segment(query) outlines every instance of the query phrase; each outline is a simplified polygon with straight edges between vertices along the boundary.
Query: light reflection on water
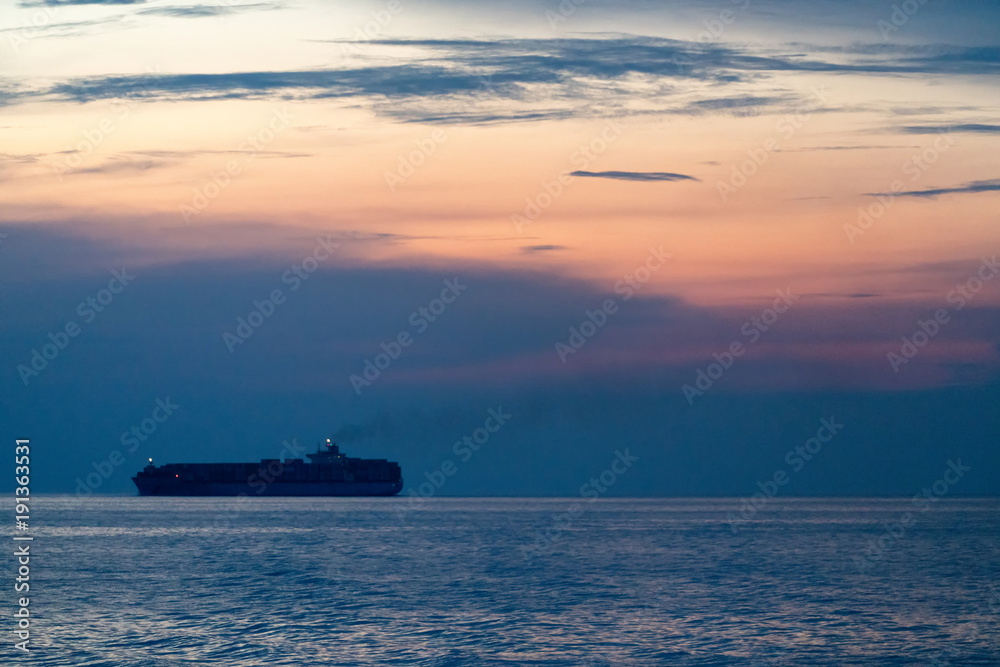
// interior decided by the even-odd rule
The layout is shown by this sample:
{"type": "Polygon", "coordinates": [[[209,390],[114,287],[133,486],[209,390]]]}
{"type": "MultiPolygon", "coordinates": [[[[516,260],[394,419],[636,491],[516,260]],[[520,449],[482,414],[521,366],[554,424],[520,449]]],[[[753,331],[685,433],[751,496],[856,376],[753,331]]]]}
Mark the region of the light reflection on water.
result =
{"type": "Polygon", "coordinates": [[[80,506],[67,496],[36,497],[31,589],[34,650],[26,664],[65,665],[651,665],[1000,664],[1000,500],[943,500],[924,513],[862,573],[852,559],[912,505],[906,500],[773,500],[734,534],[725,517],[737,509],[737,500],[598,500],[565,527],[553,519],[575,501],[567,499],[432,499],[412,507],[406,499],[255,499],[237,508],[231,499],[165,498],[92,498],[80,506]]]}

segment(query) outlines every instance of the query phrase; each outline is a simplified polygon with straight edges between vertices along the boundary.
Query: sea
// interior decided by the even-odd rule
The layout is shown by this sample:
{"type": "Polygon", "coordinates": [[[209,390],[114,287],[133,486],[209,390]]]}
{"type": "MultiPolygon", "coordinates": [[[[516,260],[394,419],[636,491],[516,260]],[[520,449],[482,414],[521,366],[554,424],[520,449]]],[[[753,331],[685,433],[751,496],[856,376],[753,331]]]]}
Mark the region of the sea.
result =
{"type": "Polygon", "coordinates": [[[919,504],[909,499],[772,499],[751,509],[740,499],[674,499],[322,498],[243,499],[38,496],[31,500],[30,651],[15,650],[12,585],[17,565],[8,555],[3,665],[172,667],[198,665],[254,666],[367,665],[465,666],[762,665],[1000,665],[1000,499],[944,499],[919,504]]]}

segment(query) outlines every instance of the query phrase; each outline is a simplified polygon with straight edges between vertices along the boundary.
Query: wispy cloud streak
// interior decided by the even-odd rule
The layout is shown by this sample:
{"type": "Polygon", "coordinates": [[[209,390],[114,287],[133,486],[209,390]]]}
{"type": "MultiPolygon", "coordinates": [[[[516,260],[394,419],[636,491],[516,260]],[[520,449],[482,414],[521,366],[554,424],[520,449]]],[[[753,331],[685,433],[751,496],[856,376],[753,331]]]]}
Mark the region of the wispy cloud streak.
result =
{"type": "Polygon", "coordinates": [[[937,188],[921,190],[906,191],[895,193],[866,193],[869,196],[904,196],[930,198],[934,198],[940,195],[951,194],[964,194],[1000,191],[1000,179],[992,179],[988,180],[972,181],[961,186],[946,188],[937,188]]]}
{"type": "Polygon", "coordinates": [[[595,172],[585,171],[574,171],[569,175],[578,177],[599,178],[643,182],[668,182],[688,180],[695,181],[700,180],[690,175],[666,172],[644,172],[610,171],[595,172]]]}

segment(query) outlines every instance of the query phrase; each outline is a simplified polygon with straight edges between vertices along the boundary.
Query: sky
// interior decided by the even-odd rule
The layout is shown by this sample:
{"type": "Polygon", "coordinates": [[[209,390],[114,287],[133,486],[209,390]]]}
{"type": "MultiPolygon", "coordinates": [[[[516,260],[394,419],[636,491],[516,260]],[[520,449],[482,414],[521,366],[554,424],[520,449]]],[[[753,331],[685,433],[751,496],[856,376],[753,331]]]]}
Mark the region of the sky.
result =
{"type": "Polygon", "coordinates": [[[30,437],[35,445],[34,489],[54,493],[135,493],[130,477],[147,462],[248,461],[280,456],[286,441],[309,447],[332,435],[350,455],[399,460],[409,493],[451,460],[457,468],[433,496],[573,496],[624,451],[642,461],[600,493],[609,496],[750,496],[779,469],[793,474],[782,495],[915,495],[941,477],[952,461],[971,468],[955,495],[1000,493],[1000,288],[996,216],[1000,185],[1000,6],[993,2],[603,1],[435,2],[413,1],[180,4],[169,0],[0,0],[0,407],[6,440],[30,437]],[[510,417],[469,455],[458,444],[484,426],[492,409],[510,417]]]}

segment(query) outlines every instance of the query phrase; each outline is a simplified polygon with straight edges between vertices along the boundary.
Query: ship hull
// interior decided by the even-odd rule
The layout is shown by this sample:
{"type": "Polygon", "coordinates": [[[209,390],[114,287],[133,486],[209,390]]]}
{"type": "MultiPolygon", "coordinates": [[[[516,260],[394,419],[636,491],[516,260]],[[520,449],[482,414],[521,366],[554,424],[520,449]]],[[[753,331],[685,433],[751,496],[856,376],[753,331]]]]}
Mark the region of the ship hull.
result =
{"type": "Polygon", "coordinates": [[[277,481],[267,484],[258,481],[254,484],[226,482],[194,482],[155,480],[147,480],[140,478],[133,478],[140,496],[230,496],[293,497],[297,496],[314,497],[364,497],[397,495],[402,490],[402,481],[390,482],[341,482],[321,481],[283,482],[277,481]]]}
{"type": "Polygon", "coordinates": [[[148,465],[132,478],[141,496],[190,496],[213,497],[219,496],[276,497],[367,497],[396,495],[402,490],[403,480],[399,464],[383,459],[366,459],[349,457],[341,453],[334,443],[328,439],[325,450],[321,445],[317,452],[309,455],[310,463],[299,458],[263,459],[258,463],[170,463],[160,466],[148,465]]]}

